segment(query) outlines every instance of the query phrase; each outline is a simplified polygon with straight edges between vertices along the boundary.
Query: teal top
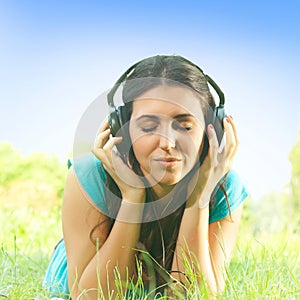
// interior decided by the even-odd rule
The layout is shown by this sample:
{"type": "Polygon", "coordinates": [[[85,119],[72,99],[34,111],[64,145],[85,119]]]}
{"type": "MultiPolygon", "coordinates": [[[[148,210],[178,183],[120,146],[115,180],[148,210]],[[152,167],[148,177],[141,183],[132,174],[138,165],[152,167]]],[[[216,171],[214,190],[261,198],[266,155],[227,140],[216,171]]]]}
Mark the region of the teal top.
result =
{"type": "MultiPolygon", "coordinates": [[[[95,205],[95,206],[105,214],[109,213],[106,203],[104,188],[104,184],[106,177],[105,171],[100,162],[91,152],[80,157],[68,161],[68,169],[73,165],[76,175],[81,185],[88,197],[95,205]]],[[[67,265],[65,245],[62,239],[55,248],[45,275],[43,284],[49,291],[52,297],[64,297],[69,300],[70,291],[69,291],[67,277],[67,265]]],[[[243,183],[241,178],[236,171],[230,170],[223,184],[227,194],[231,213],[245,200],[248,195],[248,192],[243,183]]],[[[213,200],[210,204],[209,219],[209,224],[220,220],[229,215],[228,207],[225,196],[220,188],[216,188],[213,194],[213,200]]]]}

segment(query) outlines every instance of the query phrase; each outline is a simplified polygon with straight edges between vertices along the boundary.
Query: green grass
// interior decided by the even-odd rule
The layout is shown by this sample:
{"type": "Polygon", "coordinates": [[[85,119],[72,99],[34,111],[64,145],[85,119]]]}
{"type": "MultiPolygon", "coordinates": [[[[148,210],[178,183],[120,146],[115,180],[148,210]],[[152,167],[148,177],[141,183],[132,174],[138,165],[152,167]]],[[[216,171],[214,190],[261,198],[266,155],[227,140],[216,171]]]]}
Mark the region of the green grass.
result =
{"type": "MultiPolygon", "coordinates": [[[[28,207],[17,209],[10,207],[1,207],[0,218],[0,229],[1,244],[0,259],[0,294],[5,295],[10,299],[48,299],[46,293],[42,288],[42,280],[52,249],[61,236],[59,207],[54,207],[49,211],[43,211],[42,208],[28,207]]],[[[264,233],[254,237],[250,229],[243,227],[237,243],[228,273],[228,282],[226,290],[220,299],[300,299],[300,236],[295,234],[281,233],[264,233]]],[[[189,292],[189,299],[207,299],[195,285],[189,292]]]]}
{"type": "Polygon", "coordinates": [[[295,236],[282,233],[278,234],[270,233],[255,238],[250,235],[247,237],[241,237],[238,242],[237,247],[228,272],[228,283],[226,292],[222,299],[300,299],[300,258],[299,253],[300,245],[299,236],[295,236]]]}

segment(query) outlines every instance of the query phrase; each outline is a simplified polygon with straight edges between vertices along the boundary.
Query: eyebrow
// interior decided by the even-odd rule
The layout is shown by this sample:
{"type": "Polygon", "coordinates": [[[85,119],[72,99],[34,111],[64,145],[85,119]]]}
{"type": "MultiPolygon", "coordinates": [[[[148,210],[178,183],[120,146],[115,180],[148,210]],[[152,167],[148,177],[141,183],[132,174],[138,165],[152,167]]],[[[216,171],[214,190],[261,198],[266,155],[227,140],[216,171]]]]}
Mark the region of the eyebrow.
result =
{"type": "MultiPolygon", "coordinates": [[[[139,117],[135,120],[136,122],[144,118],[148,118],[154,120],[154,121],[158,121],[159,119],[159,117],[155,115],[148,114],[144,114],[146,115],[143,115],[139,117]]],[[[191,117],[195,118],[194,115],[190,114],[179,114],[175,116],[174,119],[181,119],[189,117],[191,117]]]]}

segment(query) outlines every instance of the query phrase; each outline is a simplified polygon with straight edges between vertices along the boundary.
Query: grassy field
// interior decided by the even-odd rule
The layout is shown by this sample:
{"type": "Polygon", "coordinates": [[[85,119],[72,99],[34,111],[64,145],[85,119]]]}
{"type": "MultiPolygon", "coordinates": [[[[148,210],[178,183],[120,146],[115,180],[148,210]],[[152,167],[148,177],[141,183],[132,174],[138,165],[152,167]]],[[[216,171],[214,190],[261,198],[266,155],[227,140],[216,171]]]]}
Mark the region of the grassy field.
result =
{"type": "MultiPolygon", "coordinates": [[[[0,299],[18,299],[48,299],[42,288],[42,279],[54,245],[61,237],[59,204],[46,210],[42,204],[38,207],[29,205],[16,207],[10,203],[1,204],[0,216],[0,233],[1,241],[0,264],[0,299]]],[[[281,232],[273,233],[263,233],[254,237],[250,229],[242,226],[241,231],[231,264],[228,270],[228,287],[220,299],[300,299],[300,236],[281,232]]],[[[193,299],[206,299],[200,296],[193,296],[193,299]]]]}

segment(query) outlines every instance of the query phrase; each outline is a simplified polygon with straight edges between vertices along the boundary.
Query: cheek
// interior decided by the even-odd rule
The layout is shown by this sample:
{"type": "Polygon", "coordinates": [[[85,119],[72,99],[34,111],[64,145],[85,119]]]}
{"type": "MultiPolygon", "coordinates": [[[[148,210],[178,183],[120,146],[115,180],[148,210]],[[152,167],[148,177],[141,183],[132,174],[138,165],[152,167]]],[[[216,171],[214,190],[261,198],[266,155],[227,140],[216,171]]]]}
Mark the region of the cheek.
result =
{"type": "Polygon", "coordinates": [[[140,164],[148,157],[152,150],[153,144],[150,138],[148,137],[135,134],[135,132],[131,132],[130,134],[132,146],[135,156],[137,160],[140,164]]]}
{"type": "Polygon", "coordinates": [[[199,152],[201,149],[203,141],[203,136],[204,138],[203,132],[198,132],[200,133],[196,134],[195,133],[186,138],[185,145],[186,151],[192,153],[199,153],[199,152]]]}
{"type": "Polygon", "coordinates": [[[138,139],[132,142],[132,147],[134,152],[137,159],[139,160],[139,159],[143,154],[147,148],[145,146],[142,140],[140,139],[138,139]]]}
{"type": "Polygon", "coordinates": [[[188,137],[184,143],[182,143],[181,151],[185,153],[185,155],[188,159],[188,163],[189,167],[195,164],[200,154],[203,147],[203,141],[204,141],[203,137],[204,137],[203,133],[199,132],[199,134],[191,135],[188,137]]]}

